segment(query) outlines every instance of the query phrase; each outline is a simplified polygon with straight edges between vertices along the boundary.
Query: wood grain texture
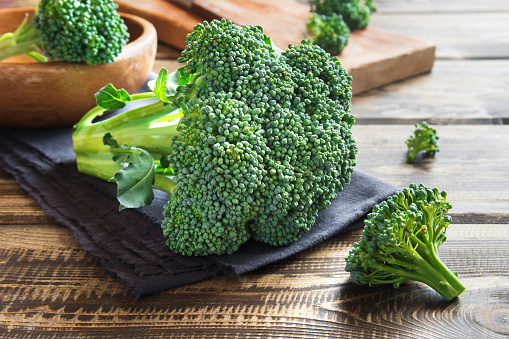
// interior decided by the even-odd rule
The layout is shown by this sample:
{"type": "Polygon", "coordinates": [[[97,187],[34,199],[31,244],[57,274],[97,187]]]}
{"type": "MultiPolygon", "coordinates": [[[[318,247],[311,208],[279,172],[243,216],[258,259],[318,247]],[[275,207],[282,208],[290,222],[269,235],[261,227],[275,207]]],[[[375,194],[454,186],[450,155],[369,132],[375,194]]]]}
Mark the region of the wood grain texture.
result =
{"type": "Polygon", "coordinates": [[[431,73],[386,86],[370,92],[361,94],[353,98],[353,112],[360,123],[415,123],[425,119],[428,123],[446,124],[507,124],[509,120],[509,81],[509,60],[437,60],[431,73]]]}
{"type": "Polygon", "coordinates": [[[467,0],[461,1],[460,7],[458,0],[421,0],[417,1],[413,0],[376,0],[377,14],[401,14],[418,13],[422,14],[427,13],[470,13],[474,12],[489,13],[504,11],[509,11],[509,2],[497,0],[487,0],[483,1],[473,0],[467,0]]]}
{"type": "Polygon", "coordinates": [[[509,57],[509,11],[465,12],[459,11],[442,13],[413,13],[402,15],[397,13],[373,15],[371,25],[387,30],[423,39],[436,44],[436,58],[455,59],[497,59],[509,57]]]}
{"type": "Polygon", "coordinates": [[[421,158],[411,164],[406,163],[407,146],[404,141],[413,133],[414,125],[357,125],[352,129],[359,148],[357,168],[364,170],[378,177],[404,188],[411,183],[420,183],[446,190],[453,207],[451,214],[459,213],[484,214],[489,220],[490,213],[507,215],[509,211],[509,144],[509,125],[453,125],[435,126],[439,137],[438,144],[440,150],[434,158],[421,158]]]}
{"type": "Polygon", "coordinates": [[[151,22],[156,28],[159,40],[183,50],[186,45],[186,37],[188,33],[192,31],[194,26],[198,23],[203,21],[204,18],[180,7],[168,1],[162,0],[146,0],[142,1],[132,0],[118,0],[114,1],[119,5],[119,11],[136,15],[144,18],[151,22]]]}
{"type": "MultiPolygon", "coordinates": [[[[361,287],[353,283],[344,270],[344,258],[360,234],[359,230],[333,238],[296,256],[238,277],[223,276],[143,298],[135,301],[126,292],[123,283],[105,270],[103,266],[76,244],[69,230],[57,224],[42,212],[35,201],[22,190],[10,175],[0,169],[0,339],[43,338],[343,338],[403,338],[407,339],[478,338],[509,338],[509,156],[508,152],[509,90],[509,58],[504,51],[508,2],[504,0],[475,1],[471,0],[374,0],[380,11],[373,17],[380,27],[430,40],[436,43],[439,57],[430,73],[354,96],[353,111],[358,121],[353,130],[359,147],[358,168],[401,186],[420,181],[447,190],[452,204],[453,221],[448,231],[448,240],[439,248],[442,258],[452,271],[456,271],[468,289],[457,299],[447,303],[428,287],[419,283],[408,283],[395,290],[391,286],[361,287]],[[406,139],[412,132],[413,124],[422,120],[433,122],[438,131],[440,151],[434,159],[422,159],[411,165],[405,163],[406,139]]],[[[164,66],[171,70],[177,69],[178,49],[162,45],[159,49],[154,71],[164,66]]],[[[0,6],[26,6],[31,0],[0,0],[0,6]]]]}
{"type": "Polygon", "coordinates": [[[224,338],[299,338],[348,336],[354,338],[380,337],[403,338],[439,338],[446,334],[462,335],[473,338],[503,338],[507,329],[502,322],[506,313],[509,280],[501,272],[509,270],[509,225],[484,225],[452,224],[449,230],[449,240],[441,247],[441,255],[451,269],[458,272],[467,289],[460,299],[446,303],[433,291],[420,283],[406,283],[396,290],[389,286],[361,287],[352,283],[343,269],[345,255],[359,236],[359,231],[335,238],[290,259],[239,277],[221,277],[133,301],[123,291],[123,286],[75,244],[69,234],[56,225],[1,226],[0,235],[11,239],[8,246],[2,246],[0,273],[3,278],[0,287],[0,327],[7,338],[23,338],[42,331],[48,337],[65,333],[67,337],[85,338],[104,336],[121,339],[127,330],[130,338],[154,337],[185,338],[211,337],[224,338]],[[395,313],[404,304],[404,312],[395,313]]]}

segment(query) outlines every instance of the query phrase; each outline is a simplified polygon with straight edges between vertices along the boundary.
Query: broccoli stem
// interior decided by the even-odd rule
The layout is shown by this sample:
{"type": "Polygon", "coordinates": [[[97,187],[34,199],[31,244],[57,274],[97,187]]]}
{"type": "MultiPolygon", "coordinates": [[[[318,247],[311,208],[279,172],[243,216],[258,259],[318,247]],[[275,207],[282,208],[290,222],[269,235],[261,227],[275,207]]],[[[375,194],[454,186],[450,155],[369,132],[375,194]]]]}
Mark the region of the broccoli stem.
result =
{"type": "Polygon", "coordinates": [[[407,161],[408,163],[412,162],[415,157],[421,150],[420,148],[413,147],[411,151],[408,152],[407,161]]]}
{"type": "Polygon", "coordinates": [[[33,57],[38,61],[45,60],[47,58],[38,58],[32,53],[41,51],[40,45],[40,39],[36,31],[31,24],[25,27],[27,19],[25,18],[18,28],[13,32],[3,34],[0,38],[0,60],[3,60],[13,56],[26,54],[33,57]]]}
{"type": "MultiPolygon", "coordinates": [[[[428,235],[427,241],[420,240],[416,235],[412,234],[410,236],[411,241],[417,244],[415,252],[411,253],[419,268],[418,271],[421,278],[417,280],[427,284],[434,289],[447,300],[451,300],[461,294],[466,288],[458,279],[444,264],[440,259],[435,241],[435,224],[428,228],[428,235]]],[[[443,218],[433,218],[430,220],[440,220],[443,218]]]]}
{"type": "Polygon", "coordinates": [[[440,259],[439,257],[434,254],[426,259],[420,258],[416,259],[421,263],[419,272],[422,277],[422,280],[417,280],[427,284],[431,287],[447,300],[451,300],[458,296],[466,290],[466,288],[459,280],[454,273],[452,273],[440,259]]]}
{"type": "MultiPolygon", "coordinates": [[[[116,173],[123,168],[122,164],[113,160],[113,156],[127,153],[120,148],[111,147],[104,143],[104,136],[109,133],[120,145],[135,146],[143,149],[151,154],[155,159],[167,153],[171,140],[171,136],[177,134],[177,125],[182,114],[176,106],[158,101],[142,107],[136,108],[119,115],[97,122],[93,121],[107,110],[97,106],[87,113],[79,124],[75,125],[73,132],[73,146],[76,157],[77,165],[80,172],[92,175],[109,182],[116,173]]],[[[176,185],[168,175],[156,174],[154,188],[167,192],[172,193],[176,185]]],[[[131,96],[131,101],[156,98],[152,93],[135,94],[131,96]]]]}
{"type": "MultiPolygon", "coordinates": [[[[428,255],[422,257],[417,251],[412,254],[412,261],[408,263],[390,259],[386,260],[386,264],[376,264],[377,269],[384,272],[389,272],[397,276],[401,276],[409,280],[415,280],[426,284],[432,288],[448,301],[453,299],[465,291],[466,287],[459,281],[455,274],[450,271],[440,259],[437,254],[428,252],[428,255]]],[[[388,283],[388,280],[383,280],[378,283],[388,283]]]]}

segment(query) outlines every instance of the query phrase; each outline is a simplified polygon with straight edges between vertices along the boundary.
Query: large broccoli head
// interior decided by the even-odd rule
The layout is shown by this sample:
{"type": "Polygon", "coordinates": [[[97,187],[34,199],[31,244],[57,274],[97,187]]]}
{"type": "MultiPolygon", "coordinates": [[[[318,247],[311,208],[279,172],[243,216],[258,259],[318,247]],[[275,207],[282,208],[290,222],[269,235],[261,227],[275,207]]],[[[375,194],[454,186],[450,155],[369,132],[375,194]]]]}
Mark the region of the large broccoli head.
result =
{"type": "Polygon", "coordinates": [[[348,184],[354,167],[357,149],[350,130],[355,118],[350,114],[351,80],[337,58],[332,58],[320,48],[307,42],[299,45],[290,45],[287,51],[278,53],[259,27],[238,26],[224,20],[197,25],[188,38],[182,61],[187,61],[185,73],[194,77],[184,90],[186,104],[191,99],[194,103],[184,114],[178,135],[174,136],[168,159],[178,174],[176,178],[178,200],[172,197],[165,212],[164,232],[169,237],[168,246],[179,252],[190,254],[231,253],[250,237],[274,245],[284,245],[295,241],[314,224],[319,210],[328,207],[338,192],[348,184]],[[200,232],[189,232],[189,224],[200,225],[200,232]]]}

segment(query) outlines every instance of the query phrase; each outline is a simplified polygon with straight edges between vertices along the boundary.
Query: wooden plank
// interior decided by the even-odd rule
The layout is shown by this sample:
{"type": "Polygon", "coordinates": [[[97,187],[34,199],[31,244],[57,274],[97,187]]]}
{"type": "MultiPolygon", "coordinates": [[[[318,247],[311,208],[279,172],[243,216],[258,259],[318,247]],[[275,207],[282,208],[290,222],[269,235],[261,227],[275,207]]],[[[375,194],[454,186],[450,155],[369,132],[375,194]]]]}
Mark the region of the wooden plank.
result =
{"type": "Polygon", "coordinates": [[[469,58],[473,59],[488,58],[492,59],[509,58],[509,11],[480,12],[464,13],[457,11],[438,15],[434,13],[411,13],[403,15],[399,13],[389,14],[379,14],[373,15],[371,25],[390,31],[423,39],[431,42],[437,45],[436,58],[459,59],[469,58]]]}
{"type": "MultiPolygon", "coordinates": [[[[509,60],[437,60],[434,66],[433,72],[404,81],[388,85],[382,88],[356,95],[352,101],[352,111],[359,124],[414,124],[424,120],[434,124],[509,124],[509,84],[505,79],[509,78],[509,60]]],[[[161,67],[165,67],[171,72],[182,66],[174,58],[156,60],[153,71],[158,72],[161,67]]]]}
{"type": "Polygon", "coordinates": [[[501,273],[509,270],[509,224],[480,225],[456,224],[449,227],[447,242],[441,247],[442,258],[452,271],[457,271],[467,290],[459,299],[446,303],[431,289],[419,283],[408,283],[395,290],[392,286],[360,287],[351,282],[344,268],[344,257],[360,235],[359,231],[332,239],[292,258],[239,277],[220,277],[133,301],[123,291],[123,286],[74,243],[69,233],[56,226],[0,227],[0,237],[12,240],[0,243],[0,328],[8,338],[67,336],[86,338],[101,337],[122,338],[128,330],[129,338],[163,337],[174,338],[189,337],[241,338],[254,337],[289,338],[333,338],[339,335],[349,337],[433,338],[457,336],[503,338],[507,327],[502,318],[498,317],[500,298],[509,292],[509,278],[501,273]]]}
{"type": "Polygon", "coordinates": [[[3,8],[9,8],[28,7],[32,7],[32,9],[34,5],[40,1],[38,0],[0,0],[0,9],[3,8]]]}
{"type": "Polygon", "coordinates": [[[374,3],[377,9],[377,14],[407,14],[411,13],[428,14],[432,13],[436,14],[441,13],[465,13],[470,12],[483,13],[492,12],[509,11],[509,2],[502,0],[487,0],[483,1],[473,0],[465,0],[461,1],[455,0],[421,0],[417,1],[411,0],[375,0],[374,3]]]}
{"type": "Polygon", "coordinates": [[[407,79],[411,77],[432,71],[435,58],[435,46],[427,41],[411,37],[369,26],[365,29],[352,32],[348,44],[339,56],[343,65],[352,77],[352,94],[357,94],[395,82],[407,79]]]}
{"type": "MultiPolygon", "coordinates": [[[[414,124],[425,120],[433,124],[509,124],[509,84],[505,79],[509,78],[509,60],[437,60],[431,73],[419,76],[356,95],[352,101],[352,111],[359,124],[414,124]]],[[[157,72],[164,66],[171,72],[183,65],[176,62],[173,50],[166,57],[156,60],[153,70],[157,72]]]]}
{"type": "Polygon", "coordinates": [[[380,89],[361,94],[352,99],[352,111],[360,123],[368,122],[377,123],[404,123],[411,124],[425,120],[431,123],[449,124],[468,123],[483,123],[496,124],[509,123],[509,83],[505,80],[509,78],[509,60],[437,60],[431,73],[402,82],[392,84],[380,89]]]}
{"type": "Polygon", "coordinates": [[[359,150],[357,168],[364,170],[378,177],[401,187],[405,187],[412,183],[423,183],[446,191],[453,206],[451,215],[480,214],[489,217],[491,213],[509,217],[509,146],[509,125],[454,125],[435,126],[440,138],[438,142],[440,150],[434,158],[419,160],[412,164],[406,164],[407,147],[405,141],[413,133],[414,125],[355,125],[353,131],[359,150]]]}
{"type": "Polygon", "coordinates": [[[118,11],[136,15],[144,18],[151,22],[156,28],[159,40],[166,43],[181,49],[184,49],[186,45],[185,41],[187,34],[193,30],[193,26],[205,19],[193,13],[164,0],[145,0],[141,1],[133,0],[117,0],[115,1],[119,6],[118,11]]]}

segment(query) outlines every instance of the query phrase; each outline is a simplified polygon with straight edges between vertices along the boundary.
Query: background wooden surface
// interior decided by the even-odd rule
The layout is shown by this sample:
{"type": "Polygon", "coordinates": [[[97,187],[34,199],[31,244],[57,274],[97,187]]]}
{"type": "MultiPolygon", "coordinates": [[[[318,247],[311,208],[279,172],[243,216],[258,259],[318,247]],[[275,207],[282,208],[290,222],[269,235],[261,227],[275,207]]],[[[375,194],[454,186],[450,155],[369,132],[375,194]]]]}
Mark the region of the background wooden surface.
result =
{"type": "MultiPolygon", "coordinates": [[[[431,73],[365,93],[353,99],[353,111],[357,118],[354,133],[359,145],[359,168],[402,187],[414,182],[437,186],[448,191],[452,205],[453,223],[448,230],[448,240],[441,248],[441,257],[453,271],[457,271],[468,290],[455,300],[446,303],[431,289],[419,283],[408,283],[395,290],[390,286],[368,288],[355,285],[344,270],[344,258],[361,231],[334,238],[294,257],[239,277],[220,277],[140,299],[136,301],[126,294],[124,285],[75,243],[69,231],[48,218],[7,173],[0,169],[0,338],[388,338],[509,338],[509,77],[509,3],[504,0],[475,1],[471,0],[374,0],[379,10],[373,17],[372,25],[429,40],[437,44],[437,60],[431,73]],[[424,120],[434,124],[440,136],[440,151],[435,158],[422,160],[413,165],[405,164],[406,138],[413,132],[413,124],[424,120]]],[[[163,66],[174,69],[179,52],[167,46],[160,46],[156,70],[163,66]]],[[[0,1],[0,6],[23,6],[34,1],[0,1]]]]}

